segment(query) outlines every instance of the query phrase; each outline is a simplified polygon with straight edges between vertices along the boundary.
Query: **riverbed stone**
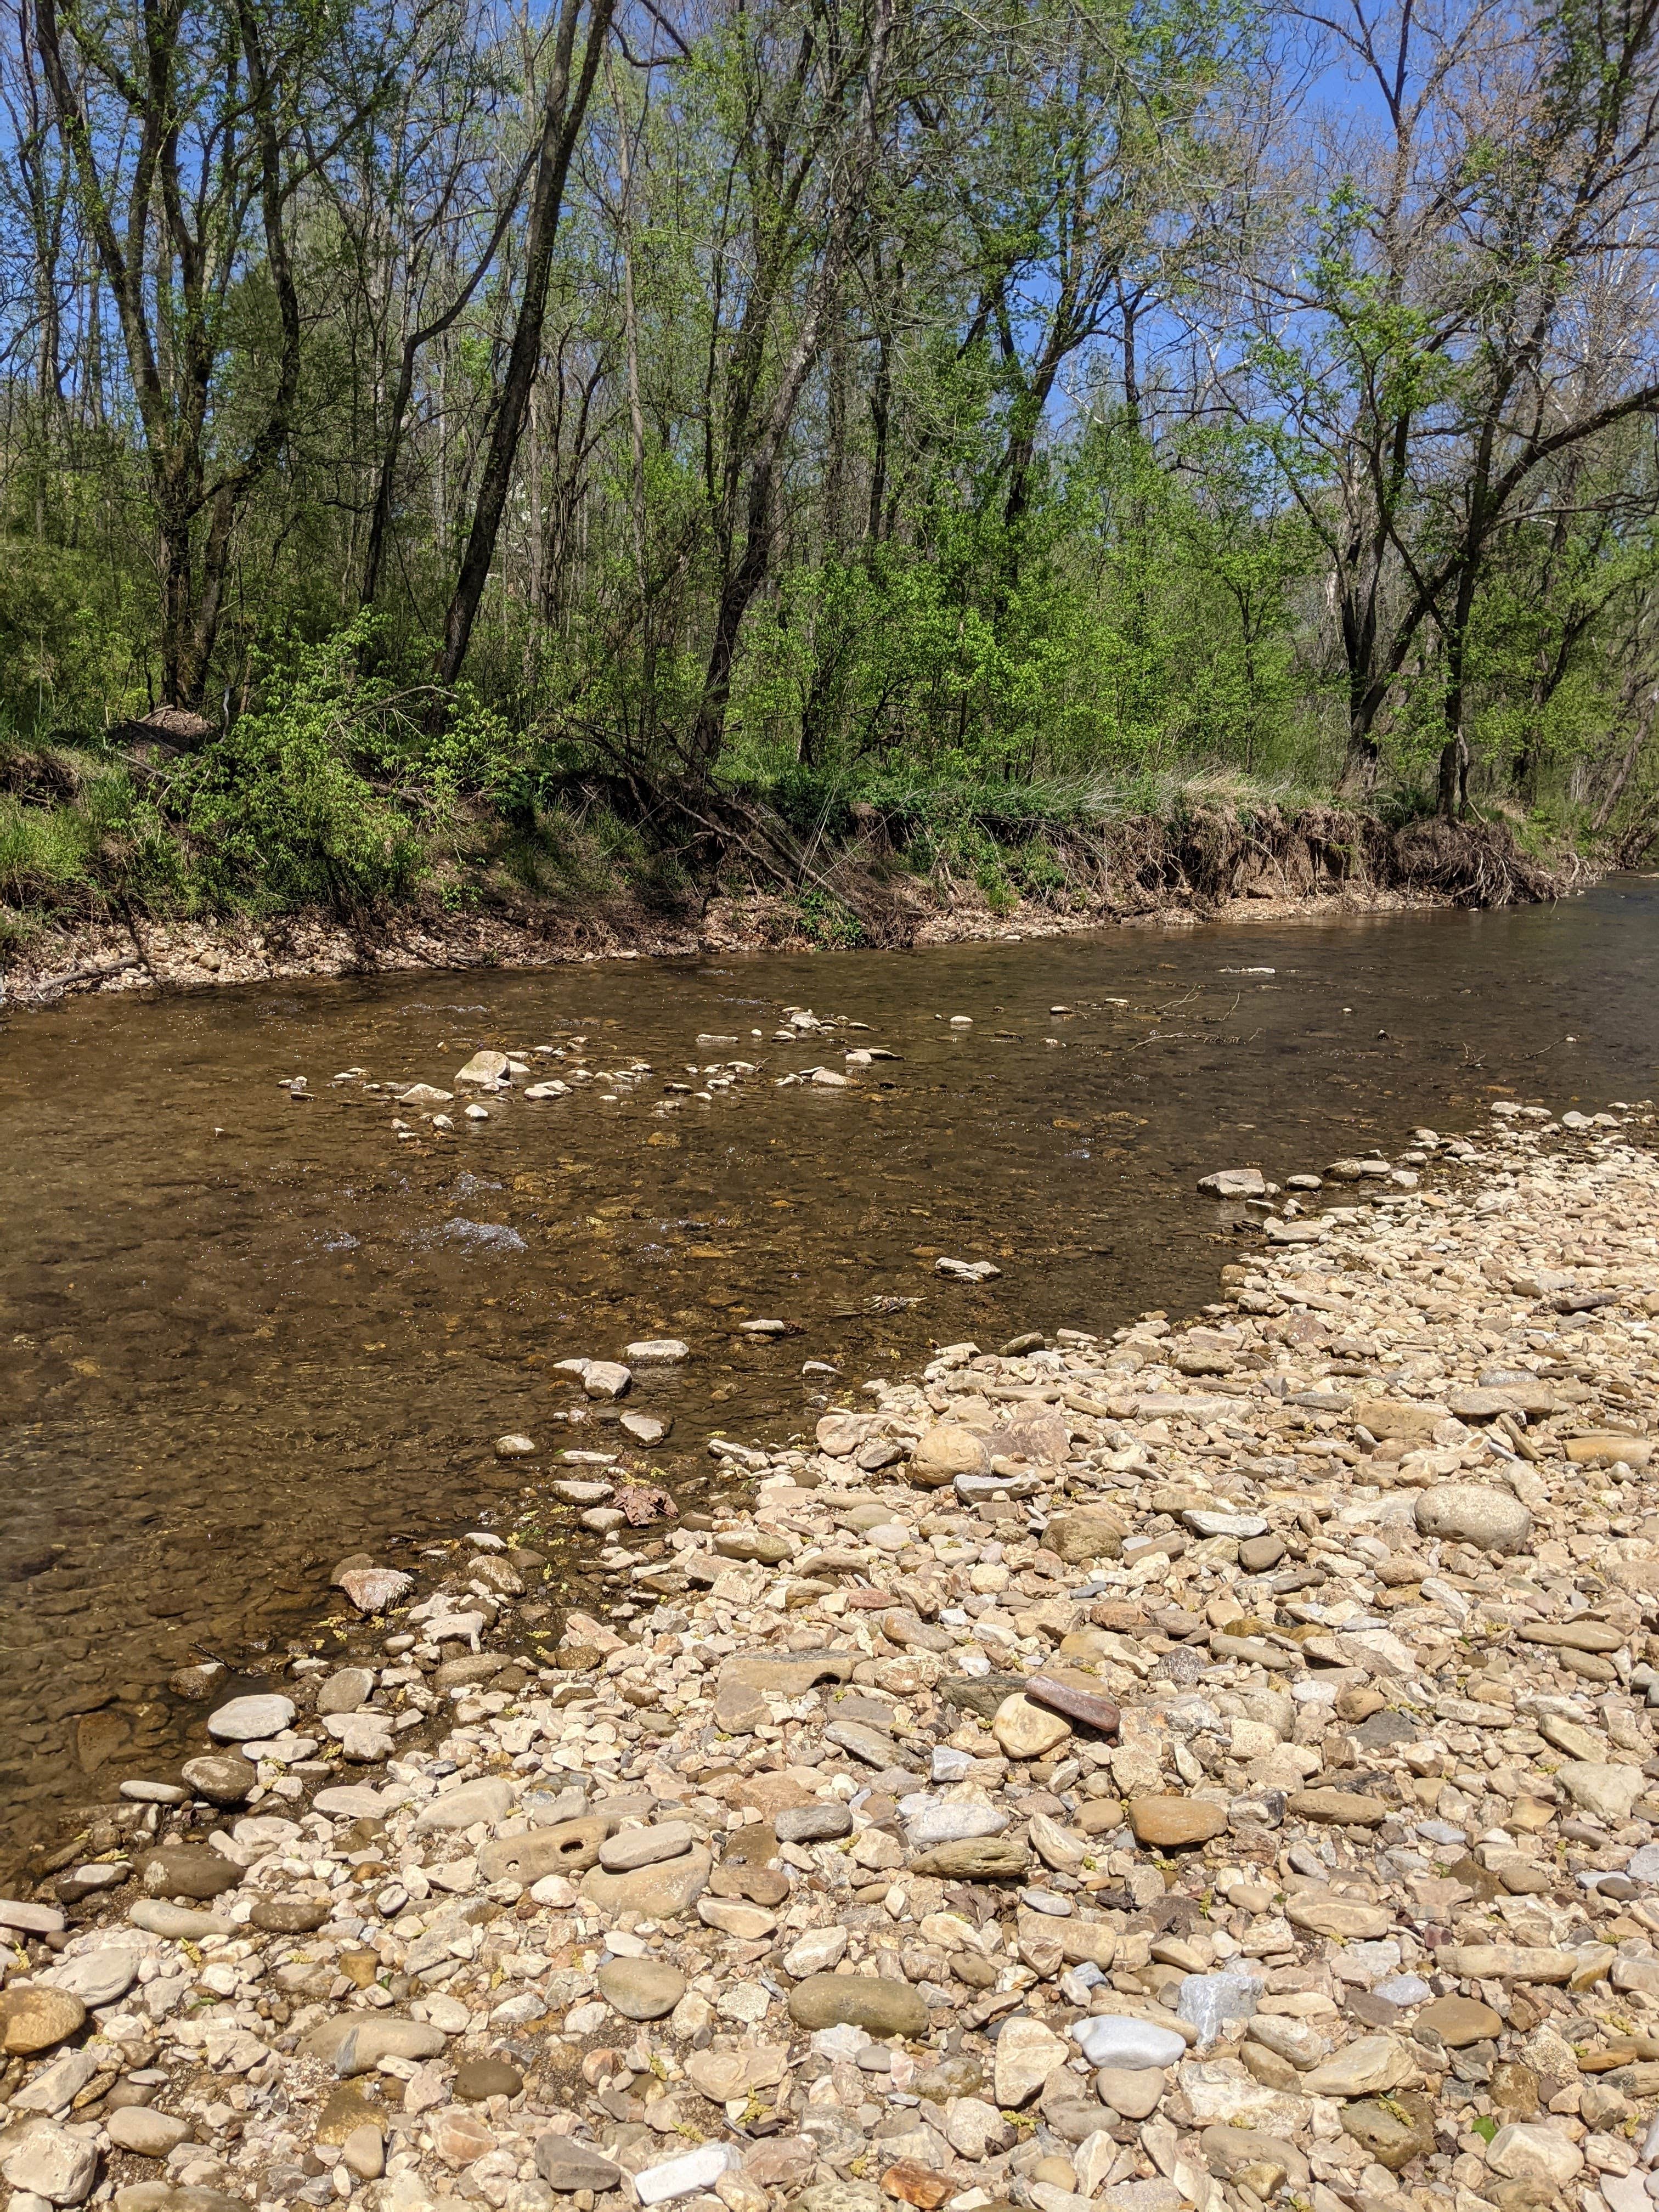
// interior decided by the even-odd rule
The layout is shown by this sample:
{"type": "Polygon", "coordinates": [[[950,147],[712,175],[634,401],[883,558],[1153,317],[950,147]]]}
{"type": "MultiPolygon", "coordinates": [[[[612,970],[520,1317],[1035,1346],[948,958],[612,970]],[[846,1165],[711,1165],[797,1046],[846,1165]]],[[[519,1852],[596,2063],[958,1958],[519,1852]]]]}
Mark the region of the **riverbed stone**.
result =
{"type": "Polygon", "coordinates": [[[155,1898],[207,1900],[221,1895],[241,1884],[243,1869],[210,1846],[179,1844],[168,1846],[149,1854],[141,1864],[141,1879],[147,1894],[155,1898]]]}
{"type": "Polygon", "coordinates": [[[1476,1483],[1446,1483],[1418,1492],[1415,1507],[1416,1526],[1422,1535],[1468,1543],[1490,1553],[1508,1556],[1522,1551],[1532,1530],[1532,1516],[1527,1506],[1510,1492],[1476,1483]]]}
{"type": "Polygon", "coordinates": [[[105,2124],[115,2148],[144,2157],[163,2159],[190,2135],[191,2124],[179,2117],[143,2106],[130,2106],[111,2112],[105,2124]]]}
{"type": "Polygon", "coordinates": [[[1135,2015],[1106,2014],[1078,2023],[1074,2032],[1081,2051],[1092,2066],[1139,2072],[1162,2071],[1184,2058],[1188,2046],[1186,2038],[1175,2029],[1135,2015]]]}
{"type": "Polygon", "coordinates": [[[1115,1515],[1095,1509],[1057,1514],[1050,1522],[1044,1535],[1045,1545],[1067,1564],[1083,1564],[1097,1559],[1115,1560],[1121,1557],[1127,1531],[1122,1521],[1115,1515]]]}
{"type": "Polygon", "coordinates": [[[918,1441],[908,1463],[908,1476],[912,1485],[927,1489],[943,1488],[953,1483],[958,1475],[983,1475],[990,1473],[990,1453],[982,1433],[964,1425],[945,1422],[939,1424],[924,1432],[918,1441]]]}
{"type": "Polygon", "coordinates": [[[996,2041],[994,2063],[994,2089],[997,2105],[1005,2110],[1019,2106],[1033,2097],[1055,2071],[1066,2065],[1070,2055],[1066,2045],[1050,2029],[1036,2020],[1015,2016],[1005,2024],[996,2041]]]}
{"type": "Polygon", "coordinates": [[[1228,1823],[1227,1807],[1207,1799],[1183,1796],[1143,1796],[1130,1801],[1127,1815],[1138,1842],[1157,1849],[1184,1849],[1201,1844],[1224,1831],[1228,1823]]]}
{"type": "Polygon", "coordinates": [[[701,1844],[672,1859],[654,1862],[628,1871],[611,1872],[596,1866],[582,1876],[581,1895],[607,1914],[617,1915],[634,1911],[657,1921],[676,1917],[688,1911],[706,1887],[712,1865],[712,1854],[701,1844]]]}
{"type": "Polygon", "coordinates": [[[1150,2117],[1170,2088],[1169,2075],[1157,2067],[1102,2066],[1095,2076],[1095,2088],[1101,2103],[1127,2119],[1139,2121],[1150,2117]]]}
{"type": "Polygon", "coordinates": [[[644,2021],[663,2018],[672,2012],[686,1992],[686,1976],[669,1962],[646,1958],[616,1957],[605,1961],[598,1973],[599,1990],[611,2007],[627,2019],[644,2021]]]}
{"type": "Polygon", "coordinates": [[[181,1778],[191,1791],[216,1805],[234,1805],[244,1802],[258,1784],[258,1766],[240,1753],[227,1752],[201,1755],[183,1763],[181,1778]]]}
{"type": "Polygon", "coordinates": [[[1043,1757],[1072,1737],[1072,1726],[1064,1717],[1017,1693],[1000,1703],[992,1721],[992,1732],[1001,1747],[1012,1759],[1035,1759],[1043,1757]]]}
{"type": "Polygon", "coordinates": [[[29,2056],[55,2046],[79,2031],[87,2018],[87,2008],[80,1997],[69,1991],[40,1984],[13,1984],[0,1992],[0,2050],[15,2056],[29,2056]]]}
{"type": "Polygon", "coordinates": [[[501,1778],[487,1778],[447,1788],[422,1808],[414,1823],[416,1834],[457,1832],[477,1824],[494,1825],[507,1817],[514,1807],[516,1793],[512,1784],[501,1778]]]}
{"type": "Polygon", "coordinates": [[[789,1995],[788,2008],[791,2018],[802,2028],[820,2029],[845,2025],[860,2027],[873,2036],[916,2037],[927,2033],[929,2011],[922,1996],[910,1985],[853,1973],[818,1973],[798,1984],[789,1995]]]}
{"type": "Polygon", "coordinates": [[[209,1715],[206,1724],[209,1734],[222,1741],[240,1742],[273,1738],[281,1735],[295,1719],[296,1709],[292,1699],[277,1692],[244,1696],[231,1700],[209,1715]]]}

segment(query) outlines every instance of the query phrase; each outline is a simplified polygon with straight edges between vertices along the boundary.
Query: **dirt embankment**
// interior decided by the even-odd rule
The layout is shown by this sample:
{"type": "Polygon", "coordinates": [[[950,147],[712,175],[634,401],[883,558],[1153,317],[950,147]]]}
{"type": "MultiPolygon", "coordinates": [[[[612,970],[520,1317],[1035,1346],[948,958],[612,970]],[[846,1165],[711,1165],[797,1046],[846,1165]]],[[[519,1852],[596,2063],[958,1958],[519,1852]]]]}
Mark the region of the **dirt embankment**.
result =
{"type": "Polygon", "coordinates": [[[459,912],[436,900],[345,916],[313,909],[277,917],[149,920],[137,914],[44,926],[14,945],[0,974],[0,1005],[51,1004],[70,991],[196,988],[308,975],[356,975],[763,950],[912,946],[978,939],[1064,933],[1112,922],[1176,925],[1217,920],[1278,920],[1449,903],[1486,907],[1547,901],[1593,881],[1594,872],[1574,855],[1550,865],[1522,849],[1506,824],[1419,820],[1393,829],[1376,817],[1332,809],[1196,811],[1175,820],[1137,816],[1083,828],[1012,817],[981,822],[1006,865],[1006,883],[965,873],[942,854],[927,873],[915,872],[915,824],[860,806],[849,836],[832,849],[805,848],[774,819],[744,814],[698,854],[703,880],[671,902],[643,900],[621,879],[607,896],[534,898],[495,894],[459,912]]]}

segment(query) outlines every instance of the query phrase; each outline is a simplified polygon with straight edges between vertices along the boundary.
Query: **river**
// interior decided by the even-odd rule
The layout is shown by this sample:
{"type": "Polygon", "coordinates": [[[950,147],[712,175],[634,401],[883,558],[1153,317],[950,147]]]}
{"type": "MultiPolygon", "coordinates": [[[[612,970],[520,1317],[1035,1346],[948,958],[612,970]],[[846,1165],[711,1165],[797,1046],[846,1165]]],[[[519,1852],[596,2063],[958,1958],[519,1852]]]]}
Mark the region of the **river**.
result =
{"type": "MultiPolygon", "coordinates": [[[[778,1438],[811,1428],[835,1365],[850,1385],[908,1369],[932,1343],[1066,1326],[1107,1332],[1146,1307],[1201,1305],[1247,1227],[1243,1212],[1196,1198],[1200,1174],[1250,1163],[1278,1179],[1348,1152],[1399,1149],[1414,1124],[1471,1127],[1498,1094],[1589,1109],[1651,1093],[1659,1042],[1659,884],[1626,877],[1556,908],[1101,933],[885,955],[750,956],[266,986],[153,1000],[88,997],[0,1029],[0,1868],[131,1775],[169,1773],[185,1740],[185,1710],[165,1686],[177,1668],[210,1655],[257,1681],[321,1615],[333,1561],[360,1550],[382,1556],[499,1510],[526,1480],[565,1473],[559,1452],[617,1449],[630,1407],[672,1421],[649,1461],[684,1498],[707,1476],[710,1434],[778,1438]],[[568,1097],[489,1096],[487,1120],[436,1133],[394,1097],[417,1080],[446,1087],[477,1047],[518,1048],[568,1097]],[[685,1339],[691,1359],[600,1413],[554,1366],[654,1334],[685,1339]],[[777,1083],[852,1050],[884,1051],[841,1089],[777,1083]],[[939,1255],[1000,1268],[977,1287],[940,1279],[939,1255]],[[790,1007],[844,1026],[777,1041],[790,1007]],[[527,1432],[538,1457],[504,1465],[494,1439],[527,1432]],[[710,1092],[706,1071],[737,1060],[757,1070],[710,1092]],[[791,1324],[781,1338],[744,1334],[760,1317],[791,1324]]],[[[574,1578],[586,1540],[564,1536],[574,1578]]]]}

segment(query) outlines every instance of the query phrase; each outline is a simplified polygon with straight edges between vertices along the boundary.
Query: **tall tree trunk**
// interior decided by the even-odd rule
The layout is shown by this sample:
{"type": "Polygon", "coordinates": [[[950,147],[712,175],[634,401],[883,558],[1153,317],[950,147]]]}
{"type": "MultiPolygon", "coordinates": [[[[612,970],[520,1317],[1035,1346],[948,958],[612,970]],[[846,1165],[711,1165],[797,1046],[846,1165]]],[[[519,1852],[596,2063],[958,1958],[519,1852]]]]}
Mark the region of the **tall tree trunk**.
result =
{"type": "Polygon", "coordinates": [[[616,0],[588,0],[587,33],[579,75],[572,83],[572,65],[584,0],[562,0],[555,54],[548,83],[526,237],[524,291],[459,575],[447,614],[437,673],[443,685],[453,684],[465,660],[495,552],[531,392],[539,362],[554,249],[566,182],[615,9],[616,0]]]}

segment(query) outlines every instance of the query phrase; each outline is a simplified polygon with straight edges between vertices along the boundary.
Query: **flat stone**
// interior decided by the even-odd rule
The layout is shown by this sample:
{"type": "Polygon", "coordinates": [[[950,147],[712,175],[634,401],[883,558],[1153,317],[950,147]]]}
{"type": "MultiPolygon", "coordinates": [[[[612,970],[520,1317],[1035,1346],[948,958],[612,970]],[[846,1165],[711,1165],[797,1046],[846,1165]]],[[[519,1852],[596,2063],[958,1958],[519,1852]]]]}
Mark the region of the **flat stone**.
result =
{"type": "Polygon", "coordinates": [[[684,1821],[672,1821],[653,1826],[625,1828],[600,1844],[598,1863],[608,1872],[625,1872],[678,1857],[691,1850],[699,1838],[699,1832],[684,1821]]]}
{"type": "Polygon", "coordinates": [[[1203,1844],[1224,1831],[1228,1824],[1227,1808],[1211,1800],[1182,1796],[1144,1796],[1131,1801],[1127,1810],[1137,1842],[1158,1849],[1186,1848],[1203,1844]]]}
{"type": "Polygon", "coordinates": [[[1445,1405],[1371,1399],[1356,1399],[1352,1408],[1352,1419],[1380,1440],[1393,1438],[1424,1441],[1431,1437],[1435,1428],[1449,1417],[1449,1409],[1445,1405]]]}
{"type": "Polygon", "coordinates": [[[115,2212],[248,2212],[245,2200],[204,2187],[174,2185],[158,2180],[129,2185],[115,2191],[115,2212]]]}
{"type": "Polygon", "coordinates": [[[478,1854],[480,1873],[486,1884],[509,1880],[526,1887],[550,1874],[580,1875],[599,1863],[599,1853],[613,1824],[609,1815],[589,1815],[529,1830],[523,1833],[493,1839],[483,1845],[478,1854]]]}
{"type": "Polygon", "coordinates": [[[185,1761],[180,1770],[182,1780],[192,1793],[218,1805],[234,1805],[244,1802],[258,1782],[258,1770],[254,1763],[239,1753],[207,1753],[185,1761]]]}
{"type": "Polygon", "coordinates": [[[196,1911],[164,1901],[147,1899],[136,1901],[128,1908],[128,1920],[135,1928],[173,1940],[199,1941],[206,1937],[234,1934],[234,1923],[210,1912],[196,1911]]]}
{"type": "Polygon", "coordinates": [[[1024,1876],[1030,1869],[1030,1854],[1024,1844],[998,1837],[985,1836],[945,1843],[910,1859],[909,1872],[948,1880],[1003,1880],[1024,1876]]]}
{"type": "Polygon", "coordinates": [[[1581,1761],[1564,1761],[1556,1771],[1556,1779],[1567,1791],[1578,1808],[1613,1826],[1620,1826],[1630,1819],[1635,1803],[1647,1790],[1646,1779],[1639,1768],[1632,1765],[1581,1761]]]}
{"type": "Polygon", "coordinates": [[[53,1988],[68,1992],[92,2010],[113,2003],[131,1989],[139,1975],[140,1952],[120,1943],[101,1943],[54,1967],[46,1978],[53,1988]]]}
{"type": "Polygon", "coordinates": [[[534,2154],[535,2170],[550,2189],[562,2195],[586,2190],[599,2196],[617,2187],[623,2179],[621,2168],[589,2145],[568,2136],[543,2133],[537,2141],[534,2154]]]}
{"type": "Polygon", "coordinates": [[[1456,1994],[1450,1994],[1434,2000],[1417,2012],[1413,2023],[1413,2033],[1429,2028],[1449,2048],[1460,2049],[1475,2042],[1498,2038],[1505,2024],[1501,2015],[1483,2002],[1456,1994]]]}
{"type": "Polygon", "coordinates": [[[690,1358],[690,1347],[684,1340],[670,1338],[635,1340],[624,1347],[624,1359],[631,1364],[674,1364],[683,1363],[690,1358]]]}
{"type": "Polygon", "coordinates": [[[1512,2123],[1499,2129],[1486,2148],[1486,2163],[1492,2171],[1506,2179],[1532,2182],[1556,2191],[1565,2191],[1583,2168],[1583,2154],[1569,2136],[1547,2124],[1512,2123]]]}
{"type": "Polygon", "coordinates": [[[780,1565],[793,1557],[797,1547],[787,1539],[765,1531],[738,1531],[716,1534],[713,1548],[719,1556],[744,1564],[780,1565]]]}
{"type": "Polygon", "coordinates": [[[1416,1528],[1424,1536],[1468,1543],[1498,1555],[1512,1555],[1524,1549],[1533,1526],[1531,1512],[1510,1492],[1474,1483],[1439,1484],[1417,1492],[1414,1509],[1416,1528]]]}
{"type": "Polygon", "coordinates": [[[1011,1815],[1003,1808],[973,1801],[948,1799],[925,1802],[910,1813],[908,1803],[900,1808],[907,1812],[906,1838],[914,1847],[925,1849],[939,1844],[1002,1834],[1009,1826],[1011,1815]]]}
{"type": "Polygon", "coordinates": [[[32,1935],[60,1933],[66,1926],[65,1914],[53,1906],[17,1899],[0,1899],[0,1928],[32,1935]]]}
{"type": "Polygon", "coordinates": [[[857,1650],[843,1651],[827,1649],[815,1651],[780,1653],[754,1652],[727,1658],[720,1668],[719,1681],[737,1680],[781,1697],[798,1698],[824,1680],[848,1681],[863,1655],[857,1650]]]}
{"type": "Polygon", "coordinates": [[[52,2116],[64,2112],[100,2070],[100,2057],[84,2048],[65,2051],[31,2078],[25,2087],[15,2091],[9,2100],[15,2110],[52,2116]]]}
{"type": "Polygon", "coordinates": [[[250,1924],[262,1931],[289,1935],[313,1933],[329,1920],[334,1908],[331,1899],[299,1897],[262,1897],[256,1900],[250,1915],[250,1924]]]}
{"type": "Polygon", "coordinates": [[[350,1667],[340,1669],[325,1680],[319,1687],[314,1710],[319,1717],[353,1713],[362,1707],[374,1690],[375,1674],[366,1668],[350,1667]]]}
{"type": "Polygon", "coordinates": [[[1383,2094],[1400,2086],[1413,2070],[1413,2062],[1400,2041],[1391,2035],[1377,2034],[1364,2037],[1347,2045],[1303,2075],[1301,2087],[1309,2095],[1355,2098],[1383,2094]]]}
{"type": "Polygon", "coordinates": [[[86,2021],[87,2008],[79,1997],[68,1991],[39,1984],[13,1985],[0,1992],[0,2050],[9,2055],[29,2056],[51,2048],[78,2032],[86,2021]]]}
{"type": "Polygon", "coordinates": [[[1567,1982],[1583,1962],[1577,1952],[1561,1948],[1500,1943],[1449,1945],[1436,1954],[1437,1968],[1464,1980],[1515,1980],[1525,1983],[1560,1984],[1567,1982]]]}
{"type": "Polygon", "coordinates": [[[1331,1825],[1376,1826],[1387,1818],[1390,1808],[1385,1802],[1364,1794],[1335,1788],[1322,1787],[1297,1790],[1286,1801],[1287,1817],[1331,1825]]]}
{"type": "Polygon", "coordinates": [[[1133,2015],[1104,2014],[1079,2023],[1074,2032],[1083,2054],[1093,2066],[1135,2071],[1167,2069],[1186,2057],[1188,2041],[1178,2031],[1133,2015]]]}
{"type": "Polygon", "coordinates": [[[997,1709],[991,1722],[992,1733],[1004,1751],[1012,1758],[1031,1759],[1042,1758],[1072,1737],[1071,1723],[1061,1715],[1034,1703],[1021,1692],[1006,1698],[997,1709]]]}
{"type": "Polygon", "coordinates": [[[583,1876],[580,1893],[608,1915],[615,1916],[630,1911],[659,1922],[686,1912],[706,1887],[712,1867],[712,1856],[706,1847],[699,1844],[680,1856],[623,1872],[609,1872],[596,1866],[583,1876]]]}
{"type": "Polygon", "coordinates": [[[1074,1725],[1088,1727],[1104,1734],[1116,1734],[1121,1722],[1120,1710],[1113,1701],[1099,1692],[1078,1686],[1049,1673],[1028,1677],[1024,1694],[1026,1699],[1062,1716],[1074,1725]]]}
{"type": "Polygon", "coordinates": [[[1234,1198],[1265,1195],[1267,1189],[1266,1179],[1260,1169],[1252,1167],[1214,1171],[1200,1178],[1197,1186],[1200,1193],[1222,1198],[1234,1198]]]}
{"type": "Polygon", "coordinates": [[[1036,2094],[1053,2073],[1066,2064],[1070,2055],[1066,2045],[1053,2031],[1034,2019],[1017,2015],[1006,2021],[997,2039],[994,2053],[994,2092],[997,2106],[1005,2110],[1018,2107],[1036,2094]]]}
{"type": "Polygon", "coordinates": [[[502,1778],[488,1778],[457,1785],[443,1791],[419,1812],[414,1825],[415,1834],[459,1832],[479,1823],[493,1826],[511,1814],[516,1794],[513,1784],[502,1778]]]}
{"type": "Polygon", "coordinates": [[[21,2212],[30,2197],[54,2205],[69,2206],[82,2203],[91,2191],[97,2168],[97,2148],[89,2135],[74,2132],[49,2120],[40,2120],[26,2129],[19,2141],[7,2142],[0,2138],[0,2172],[17,2194],[12,2201],[21,2212]]]}
{"type": "Polygon", "coordinates": [[[143,1862],[141,1873],[143,1889],[153,1898],[210,1899],[240,1885],[244,1870],[210,1846],[169,1845],[151,1854],[143,1862]]]}
{"type": "Polygon", "coordinates": [[[780,1843],[809,1843],[837,1839],[853,1833],[854,1822],[850,1809],[842,1802],[819,1802],[782,1809],[774,1816],[774,1829],[780,1843]]]}
{"type": "Polygon", "coordinates": [[[1385,1936],[1394,1924],[1394,1916],[1389,1909],[1324,1890],[1299,1892],[1287,1899],[1284,1913],[1291,1923],[1322,1936],[1352,1942],[1376,1940],[1385,1936]]]}
{"type": "Polygon", "coordinates": [[[757,1942],[775,1933],[777,1925],[775,1914],[752,1903],[705,1896],[698,1900],[697,1910],[701,1921],[744,1942],[757,1942]]]}
{"type": "Polygon", "coordinates": [[[1517,1624],[1513,1632],[1518,1641],[1596,1654],[1607,1654],[1621,1650],[1630,1638],[1617,1630],[1597,1622],[1575,1622],[1562,1624],[1528,1622],[1517,1624]]]}
{"type": "Polygon", "coordinates": [[[281,1735],[295,1719],[296,1709],[292,1699],[275,1692],[235,1698],[207,1717],[207,1732],[218,1741],[237,1742],[271,1738],[281,1735]]]}
{"type": "Polygon", "coordinates": [[[900,1748],[887,1730],[855,1719],[837,1719],[825,1727],[823,1734],[825,1742],[848,1751],[862,1761],[881,1771],[894,1767],[901,1763],[900,1748]]]}
{"type": "Polygon", "coordinates": [[[105,2124],[112,2142],[117,2148],[143,2156],[158,2159],[164,2158],[191,2132],[190,2121],[144,2106],[127,2106],[108,2113],[105,2124]]]}
{"type": "Polygon", "coordinates": [[[600,1993],[617,2012],[630,2021],[650,2021],[662,2018],[672,2011],[686,1991],[686,1978],[677,1966],[650,1958],[616,1958],[606,1960],[599,1970],[597,1979],[600,1993]]]}
{"type": "Polygon", "coordinates": [[[814,2030],[844,2025],[860,2027],[875,2037],[920,2037],[927,2033],[929,2017],[927,2003],[911,1984],[854,1973],[819,1973],[805,1978],[789,1993],[789,2014],[798,2026],[814,2030]]]}
{"type": "Polygon", "coordinates": [[[374,2070],[382,2057],[420,2061],[436,2057],[447,2046],[443,2032],[433,2024],[386,2014],[350,2014],[325,2021],[304,2036],[301,2049],[331,2068],[342,2081],[374,2070]]]}
{"type": "Polygon", "coordinates": [[[1138,2121],[1149,2118],[1170,2087],[1164,2070],[1149,2067],[1103,2066],[1096,2076],[1096,2091],[1102,2103],[1125,2118],[1138,2121]]]}
{"type": "Polygon", "coordinates": [[[742,2166],[742,2154],[735,2144],[719,2141],[708,2142],[666,2161],[647,2167],[634,2176],[634,2189],[642,2204],[650,2206],[708,2191],[726,2173],[742,2166]]]}
{"type": "Polygon", "coordinates": [[[1180,1516],[1188,1531],[1204,1540],[1224,1536],[1242,1541],[1267,1535],[1269,1524],[1262,1516],[1233,1513],[1206,1508],[1188,1508],[1180,1516]]]}

